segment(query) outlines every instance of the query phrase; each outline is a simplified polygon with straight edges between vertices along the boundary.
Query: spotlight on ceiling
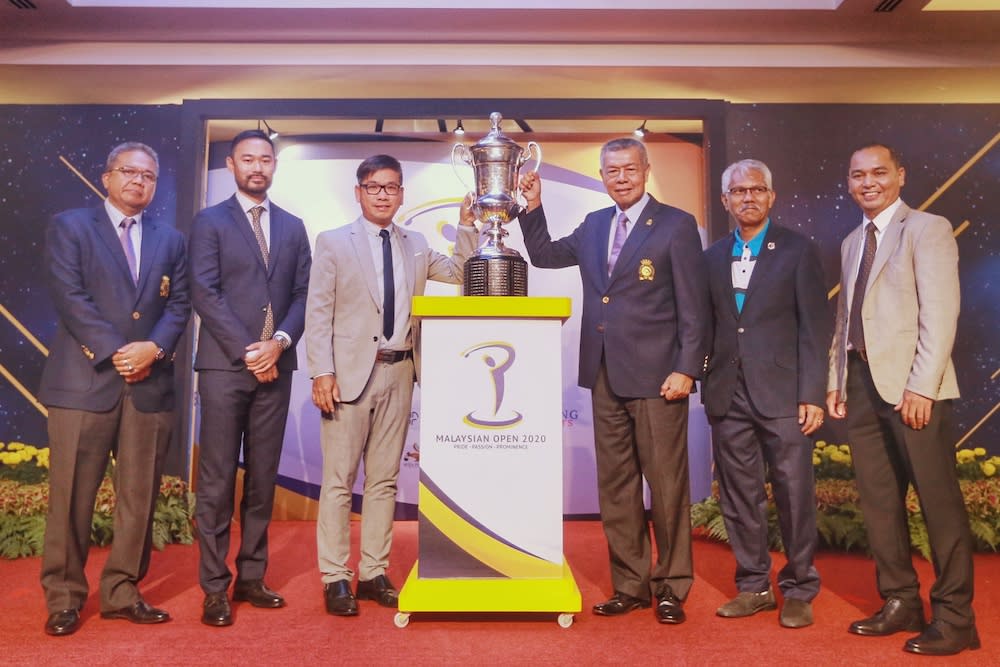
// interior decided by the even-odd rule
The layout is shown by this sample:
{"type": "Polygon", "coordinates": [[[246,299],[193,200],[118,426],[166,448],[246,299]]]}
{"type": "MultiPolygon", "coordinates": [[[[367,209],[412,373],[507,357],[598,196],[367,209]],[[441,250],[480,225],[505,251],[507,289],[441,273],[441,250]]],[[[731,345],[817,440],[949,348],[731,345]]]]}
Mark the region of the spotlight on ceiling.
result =
{"type": "Polygon", "coordinates": [[[633,133],[636,137],[640,138],[644,138],[649,132],[646,128],[646,122],[648,121],[644,120],[639,127],[636,128],[633,133]]]}
{"type": "Polygon", "coordinates": [[[465,135],[465,130],[461,119],[459,119],[455,128],[453,131],[455,135],[465,135]]]}
{"type": "Polygon", "coordinates": [[[273,140],[277,139],[279,136],[279,132],[275,130],[268,124],[266,120],[262,120],[262,122],[270,139],[273,140]]]}

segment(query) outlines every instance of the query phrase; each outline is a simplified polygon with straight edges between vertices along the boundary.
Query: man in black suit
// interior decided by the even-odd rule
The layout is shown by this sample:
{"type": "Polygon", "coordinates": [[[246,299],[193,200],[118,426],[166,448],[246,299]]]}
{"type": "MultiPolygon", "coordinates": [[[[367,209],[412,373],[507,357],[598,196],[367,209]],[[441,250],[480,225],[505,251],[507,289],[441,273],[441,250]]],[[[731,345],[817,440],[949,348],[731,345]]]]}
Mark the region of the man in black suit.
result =
{"type": "Polygon", "coordinates": [[[813,561],[817,543],[816,512],[811,436],[823,422],[828,347],[833,333],[821,264],[815,244],[800,233],[775,224],[768,216],[776,197],[769,168],[759,160],[745,159],[731,165],[722,173],[722,202],[736,225],[733,236],[724,237],[706,251],[714,319],[714,344],[704,384],[703,400],[712,429],[714,455],[724,521],[737,564],[736,579],[738,595],[717,609],[719,617],[744,617],[777,607],[771,582],[765,481],[770,478],[787,560],[776,578],[784,600],[778,622],[784,627],[799,628],[813,624],[811,601],[819,592],[820,580],[813,561]]]}
{"type": "Polygon", "coordinates": [[[710,315],[706,273],[696,221],[690,214],[657,201],[644,190],[651,169],[644,144],[625,137],[607,142],[601,149],[601,178],[615,205],[590,213],[570,235],[551,241],[541,200],[541,181],[535,172],[523,175],[520,185],[527,201],[527,212],[519,218],[531,263],[544,269],[578,265],[583,285],[583,302],[578,383],[592,391],[599,504],[610,556],[613,596],[592,609],[596,615],[618,615],[651,605],[651,595],[657,599],[655,614],[660,623],[675,624],[685,621],[683,605],[693,581],[687,441],[688,396],[703,371],[710,340],[710,315]],[[653,563],[643,497],[643,477],[649,484],[657,560],[653,563]]]}
{"type": "Polygon", "coordinates": [[[154,150],[145,144],[130,141],[112,149],[101,181],[108,194],[102,207],[69,210],[54,216],[47,230],[44,269],[59,320],[42,377],[39,400],[47,406],[50,447],[50,492],[41,575],[49,615],[44,631],[54,636],[73,634],[80,626],[80,611],[89,592],[85,572],[96,495],[113,453],[117,501],[114,514],[114,541],[100,580],[100,616],[144,624],[168,621],[169,613],[146,604],[137,587],[149,568],[153,518],[163,458],[171,436],[174,404],[173,353],[190,315],[184,240],[178,231],[143,214],[155,192],[160,163],[154,150]]]}
{"type": "Polygon", "coordinates": [[[205,597],[201,622],[215,627],[233,624],[227,589],[234,576],[226,565],[234,503],[234,490],[241,447],[245,469],[240,507],[241,543],[236,558],[236,578],[232,598],[262,608],[283,608],[285,599],[262,581],[268,564],[267,533],[272,513],[276,479],[290,399],[292,371],[297,368],[295,346],[303,331],[311,253],[303,221],[271,203],[267,196],[276,166],[273,142],[260,130],[247,130],[234,137],[226,164],[236,180],[237,192],[230,199],[201,211],[194,220],[189,246],[192,269],[192,301],[201,321],[195,367],[198,372],[201,419],[195,512],[200,548],[199,577],[205,597]]]}

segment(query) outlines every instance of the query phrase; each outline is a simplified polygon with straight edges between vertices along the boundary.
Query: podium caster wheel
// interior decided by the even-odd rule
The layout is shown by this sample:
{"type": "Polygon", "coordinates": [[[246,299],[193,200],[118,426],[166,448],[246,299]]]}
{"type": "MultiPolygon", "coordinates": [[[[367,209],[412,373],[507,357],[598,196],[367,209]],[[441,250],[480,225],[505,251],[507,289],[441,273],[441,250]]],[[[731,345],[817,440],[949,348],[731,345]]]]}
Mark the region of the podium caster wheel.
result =
{"type": "Polygon", "coordinates": [[[567,628],[571,627],[574,621],[574,617],[573,614],[564,613],[558,615],[557,622],[559,626],[563,628],[567,628]]]}
{"type": "Polygon", "coordinates": [[[397,612],[394,617],[394,625],[398,628],[404,628],[408,626],[410,617],[410,613],[397,612]]]}

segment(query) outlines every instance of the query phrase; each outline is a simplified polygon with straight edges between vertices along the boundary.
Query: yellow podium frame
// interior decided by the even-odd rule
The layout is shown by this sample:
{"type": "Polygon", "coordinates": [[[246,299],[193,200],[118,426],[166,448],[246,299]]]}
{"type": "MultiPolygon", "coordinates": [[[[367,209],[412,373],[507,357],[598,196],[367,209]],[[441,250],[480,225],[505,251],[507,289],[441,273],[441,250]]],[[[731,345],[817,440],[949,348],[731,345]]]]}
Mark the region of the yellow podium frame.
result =
{"type": "MultiPolygon", "coordinates": [[[[568,627],[573,624],[573,615],[581,610],[581,594],[568,564],[563,557],[561,567],[556,563],[551,576],[521,577],[517,576],[424,578],[420,577],[420,560],[416,562],[400,592],[398,611],[394,620],[397,627],[407,627],[411,613],[427,612],[488,613],[493,612],[556,613],[559,626],[568,627]]],[[[496,320],[565,320],[571,315],[571,299],[562,297],[447,297],[419,296],[413,298],[412,315],[423,319],[496,320]]],[[[428,512],[441,512],[438,501],[429,490],[421,486],[419,504],[428,512]]],[[[436,369],[424,363],[421,374],[433,373],[436,369]]],[[[497,545],[497,554],[502,557],[501,550],[509,550],[505,545],[497,545]]],[[[427,436],[422,423],[421,439],[427,436]]],[[[561,505],[558,509],[561,526],[561,505]]]]}

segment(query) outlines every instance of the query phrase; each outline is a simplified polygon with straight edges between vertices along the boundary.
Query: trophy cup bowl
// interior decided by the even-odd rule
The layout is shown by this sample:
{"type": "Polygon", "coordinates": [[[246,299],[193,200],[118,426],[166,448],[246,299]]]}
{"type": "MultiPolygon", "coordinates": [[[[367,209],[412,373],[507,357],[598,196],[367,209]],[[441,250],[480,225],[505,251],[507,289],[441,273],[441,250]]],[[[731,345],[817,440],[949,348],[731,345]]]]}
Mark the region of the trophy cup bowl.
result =
{"type": "Polygon", "coordinates": [[[502,115],[495,111],[490,117],[492,128],[486,136],[471,147],[458,143],[452,147],[452,165],[459,179],[467,189],[474,192],[473,213],[485,226],[486,240],[465,264],[464,294],[468,296],[527,296],[527,264],[517,251],[506,247],[502,239],[509,234],[502,227],[523,213],[524,209],[518,202],[520,168],[534,155],[536,161],[534,169],[538,169],[542,159],[540,146],[532,140],[525,148],[503,135],[500,126],[502,115]],[[474,168],[475,189],[468,188],[458,168],[458,161],[474,168]]]}

